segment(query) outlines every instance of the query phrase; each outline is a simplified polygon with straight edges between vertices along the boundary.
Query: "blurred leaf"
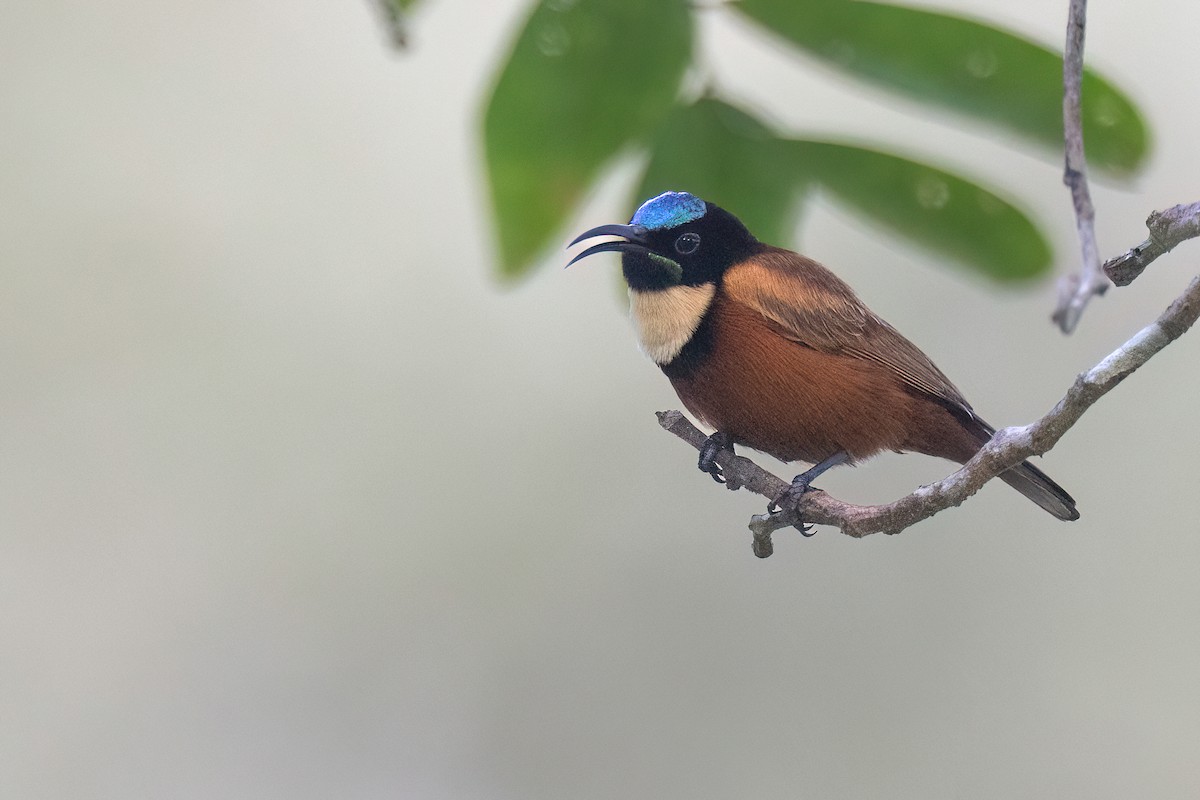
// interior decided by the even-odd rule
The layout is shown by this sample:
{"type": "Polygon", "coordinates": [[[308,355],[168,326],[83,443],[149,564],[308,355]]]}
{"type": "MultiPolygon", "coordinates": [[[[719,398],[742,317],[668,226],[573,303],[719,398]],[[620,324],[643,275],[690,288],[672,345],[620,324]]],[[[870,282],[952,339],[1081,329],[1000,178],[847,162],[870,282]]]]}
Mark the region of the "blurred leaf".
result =
{"type": "Polygon", "coordinates": [[[1033,222],[1014,206],[987,189],[947,172],[893,155],[848,145],[811,141],[793,141],[792,158],[807,167],[820,183],[849,205],[906,238],[977,269],[997,280],[1008,281],[1032,278],[1049,270],[1052,253],[1046,240],[1033,222]]]}
{"type": "Polygon", "coordinates": [[[686,0],[542,0],[526,23],[491,95],[484,117],[485,152],[500,246],[502,274],[511,278],[526,272],[604,164],[626,144],[649,137],[671,108],[691,52],[691,16],[686,0]]]}
{"type": "MultiPolygon", "coordinates": [[[[934,12],[854,0],[741,0],[734,7],[812,54],[845,71],[929,103],[948,107],[1009,129],[1060,152],[1063,144],[1062,111],[1062,55],[1021,37],[978,22],[934,12]]],[[[1132,172],[1141,165],[1148,151],[1148,131],[1136,107],[1124,94],[1091,70],[1085,70],[1083,89],[1084,136],[1090,166],[1121,174],[1132,172]]]]}
{"type": "Polygon", "coordinates": [[[690,106],[676,108],[660,130],[653,143],[651,159],[637,193],[637,203],[668,190],[687,191],[716,203],[737,216],[762,240],[780,244],[790,241],[789,231],[795,228],[794,201],[805,184],[801,176],[780,167],[787,163],[782,141],[760,122],[739,109],[715,99],[703,99],[690,106]]]}
{"type": "Polygon", "coordinates": [[[1019,210],[989,190],[957,175],[897,156],[844,144],[782,139],[758,119],[723,101],[705,98],[689,106],[676,108],[655,137],[651,159],[637,193],[637,203],[668,190],[687,191],[720,205],[739,217],[758,238],[771,244],[786,245],[795,226],[795,201],[810,184],[819,183],[859,212],[908,239],[1000,280],[1025,279],[1045,272],[1050,264],[1051,250],[1037,227],[1019,210]]]}

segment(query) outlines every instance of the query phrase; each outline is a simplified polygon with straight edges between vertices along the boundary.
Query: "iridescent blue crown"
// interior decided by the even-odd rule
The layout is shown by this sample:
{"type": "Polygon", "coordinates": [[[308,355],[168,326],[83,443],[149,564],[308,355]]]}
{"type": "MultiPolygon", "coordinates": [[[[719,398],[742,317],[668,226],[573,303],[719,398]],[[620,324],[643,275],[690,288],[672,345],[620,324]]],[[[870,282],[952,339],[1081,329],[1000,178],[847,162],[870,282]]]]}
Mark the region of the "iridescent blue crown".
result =
{"type": "Polygon", "coordinates": [[[636,212],[630,223],[634,225],[639,225],[651,230],[659,230],[672,228],[702,217],[706,211],[706,202],[686,192],[666,192],[645,202],[636,212]]]}

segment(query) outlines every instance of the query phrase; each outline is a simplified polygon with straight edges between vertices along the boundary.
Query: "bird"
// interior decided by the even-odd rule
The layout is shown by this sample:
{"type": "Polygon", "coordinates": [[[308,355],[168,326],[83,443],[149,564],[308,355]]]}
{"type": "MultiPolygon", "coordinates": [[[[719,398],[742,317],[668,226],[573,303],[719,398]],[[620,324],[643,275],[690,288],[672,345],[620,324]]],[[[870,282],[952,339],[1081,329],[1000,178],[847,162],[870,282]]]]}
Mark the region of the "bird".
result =
{"type": "MultiPolygon", "coordinates": [[[[775,505],[798,502],[815,478],[834,466],[857,464],[883,451],[914,452],[965,464],[995,433],[926,354],[865,305],[849,285],[822,264],[799,253],[760,242],[735,215],[688,192],[668,191],[643,202],[627,224],[604,224],[583,232],[568,247],[602,236],[615,238],[589,246],[566,265],[602,252],[618,252],[629,291],[631,315],[643,352],[660,367],[685,407],[713,431],[701,448],[697,466],[721,482],[717,453],[743,445],[786,462],[805,462],[814,465],[797,476],[775,505]]],[[[1079,519],[1075,499],[1028,460],[1000,474],[1002,480],[1059,520],[1079,519]]]]}

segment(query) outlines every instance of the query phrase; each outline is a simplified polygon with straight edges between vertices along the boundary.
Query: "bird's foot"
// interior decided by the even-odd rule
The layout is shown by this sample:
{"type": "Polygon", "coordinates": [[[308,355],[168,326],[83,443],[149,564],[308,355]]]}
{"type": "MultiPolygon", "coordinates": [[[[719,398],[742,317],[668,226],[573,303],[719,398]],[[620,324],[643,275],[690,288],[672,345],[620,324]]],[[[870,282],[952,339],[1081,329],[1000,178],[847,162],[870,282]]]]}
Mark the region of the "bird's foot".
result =
{"type": "MultiPolygon", "coordinates": [[[[777,498],[769,503],[767,509],[769,515],[777,515],[783,513],[786,509],[797,513],[799,500],[803,493],[793,498],[791,494],[793,487],[789,487],[777,498]]],[[[806,523],[801,519],[792,525],[805,537],[815,536],[815,525],[806,523]]]]}
{"type": "MultiPolygon", "coordinates": [[[[804,495],[815,488],[811,485],[813,480],[832,467],[849,462],[850,458],[846,452],[838,452],[816,464],[809,469],[795,477],[791,483],[768,507],[769,513],[778,513],[785,509],[797,511],[804,495]]],[[[805,537],[814,535],[813,526],[800,522],[795,526],[805,537]]]]}
{"type": "Polygon", "coordinates": [[[804,494],[813,489],[811,484],[815,476],[810,476],[807,472],[796,476],[791,483],[776,500],[774,504],[782,508],[789,507],[794,508],[798,506],[804,494]]]}
{"type": "Polygon", "coordinates": [[[707,473],[718,483],[726,483],[721,469],[714,459],[721,450],[728,450],[733,454],[733,445],[732,438],[724,432],[716,431],[706,439],[699,452],[698,467],[701,471],[707,473]]]}
{"type": "MultiPolygon", "coordinates": [[[[785,509],[797,512],[802,496],[812,489],[811,482],[813,477],[805,473],[797,476],[787,488],[773,501],[768,506],[768,513],[773,514],[782,513],[785,509]]],[[[794,526],[804,537],[812,537],[815,533],[815,526],[801,521],[794,526]]]]}

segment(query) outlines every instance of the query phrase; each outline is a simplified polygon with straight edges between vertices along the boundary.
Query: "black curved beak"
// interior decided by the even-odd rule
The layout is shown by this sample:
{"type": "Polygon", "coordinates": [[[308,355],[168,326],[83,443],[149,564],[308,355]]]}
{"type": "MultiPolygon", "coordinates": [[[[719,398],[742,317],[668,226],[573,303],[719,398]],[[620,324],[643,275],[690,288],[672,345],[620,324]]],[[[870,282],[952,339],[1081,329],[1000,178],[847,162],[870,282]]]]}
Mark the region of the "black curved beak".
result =
{"type": "Polygon", "coordinates": [[[647,229],[638,225],[608,224],[588,230],[574,239],[567,247],[573,246],[585,240],[599,236],[614,236],[623,237],[623,241],[611,241],[593,245],[577,255],[565,266],[568,267],[586,257],[603,252],[649,252],[649,245],[646,237],[647,229]]]}

